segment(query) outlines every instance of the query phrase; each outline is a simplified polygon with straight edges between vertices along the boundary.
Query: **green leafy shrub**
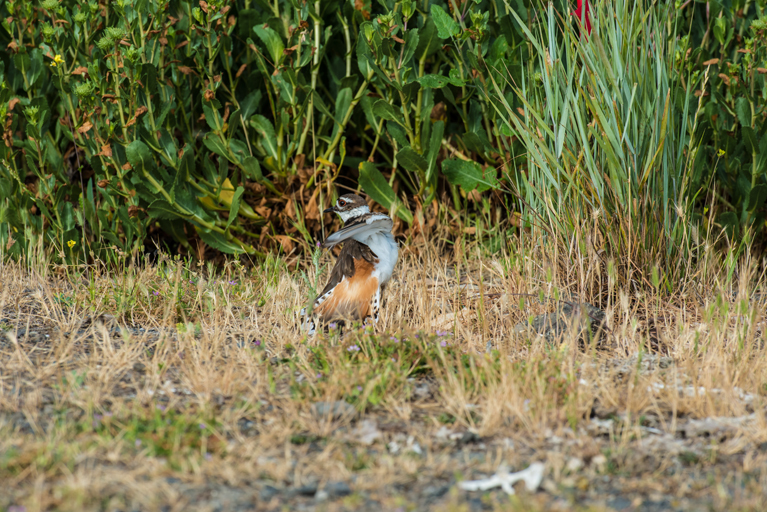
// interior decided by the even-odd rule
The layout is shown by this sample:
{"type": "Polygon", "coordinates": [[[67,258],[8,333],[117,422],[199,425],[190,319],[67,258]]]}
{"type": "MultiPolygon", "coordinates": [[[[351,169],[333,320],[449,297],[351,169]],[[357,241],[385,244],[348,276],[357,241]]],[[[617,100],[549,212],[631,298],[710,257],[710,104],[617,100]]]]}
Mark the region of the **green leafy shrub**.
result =
{"type": "Polygon", "coordinates": [[[102,4],[77,0],[47,0],[40,4],[17,0],[0,4],[0,45],[8,49],[0,58],[0,240],[4,253],[18,258],[32,247],[56,247],[59,258],[70,263],[137,253],[149,239],[177,244],[185,252],[202,258],[207,250],[258,255],[278,247],[287,252],[310,246],[325,228],[321,211],[333,201],[337,187],[361,189],[398,219],[397,230],[417,223],[417,234],[428,228],[423,211],[436,201],[458,237],[465,223],[487,226],[498,234],[490,249],[502,247],[510,209],[520,209],[526,227],[537,222],[562,235],[584,228],[598,212],[596,249],[620,256],[640,250],[639,263],[680,262],[700,244],[699,227],[736,234],[746,227],[763,237],[767,163],[764,1],[715,5],[713,15],[695,1],[668,7],[640,0],[626,6],[603,2],[592,5],[593,33],[583,38],[564,0],[542,5],[530,1],[412,2],[261,0],[181,1],[123,0],[102,4]]]}
{"type": "Polygon", "coordinates": [[[680,80],[683,86],[695,84],[704,74],[708,75],[708,87],[695,89],[694,94],[701,98],[696,158],[691,181],[703,189],[702,196],[714,197],[714,208],[699,208],[697,214],[707,223],[717,224],[725,229],[730,237],[737,237],[748,230],[757,235],[764,235],[767,195],[767,72],[767,17],[765,13],[766,1],[748,2],[739,0],[707,6],[693,2],[687,9],[673,11],[675,27],[680,27],[679,48],[674,59],[685,79],[680,80]]]}
{"type": "MultiPolygon", "coordinates": [[[[482,114],[487,105],[473,90],[464,57],[474,62],[487,50],[488,15],[472,13],[470,29],[435,3],[424,13],[413,3],[386,3],[380,16],[371,16],[363,4],[337,1],[307,2],[262,2],[122,0],[103,5],[72,0],[48,0],[39,6],[19,0],[4,3],[2,44],[11,50],[0,62],[2,116],[4,122],[0,172],[0,240],[14,256],[37,244],[53,244],[67,261],[109,257],[109,251],[135,252],[147,237],[162,231],[191,253],[202,254],[206,247],[229,253],[255,254],[273,238],[289,251],[297,241],[310,241],[321,227],[321,209],[332,201],[336,179],[359,181],[364,191],[407,223],[413,222],[409,197],[427,206],[437,195],[440,153],[445,153],[448,132],[462,132],[460,125],[447,129],[457,118],[484,154],[493,153],[482,114]],[[436,100],[446,101],[456,109],[443,120],[431,116],[436,100]]],[[[462,159],[450,158],[443,163],[444,176],[467,191],[497,186],[495,168],[483,168],[455,149],[462,159]]]]}

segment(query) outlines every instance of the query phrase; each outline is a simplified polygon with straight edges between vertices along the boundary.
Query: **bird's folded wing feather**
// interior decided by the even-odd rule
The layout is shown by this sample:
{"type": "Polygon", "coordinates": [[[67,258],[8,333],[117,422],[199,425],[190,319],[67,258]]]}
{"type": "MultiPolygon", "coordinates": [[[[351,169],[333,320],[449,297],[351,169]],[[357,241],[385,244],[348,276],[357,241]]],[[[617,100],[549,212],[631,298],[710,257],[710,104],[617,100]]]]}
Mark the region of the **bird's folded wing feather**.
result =
{"type": "Polygon", "coordinates": [[[373,214],[347,226],[328,237],[323,244],[326,247],[332,247],[348,239],[353,238],[359,239],[371,234],[378,232],[386,232],[391,231],[393,224],[392,219],[385,215],[381,214],[373,214]]]}

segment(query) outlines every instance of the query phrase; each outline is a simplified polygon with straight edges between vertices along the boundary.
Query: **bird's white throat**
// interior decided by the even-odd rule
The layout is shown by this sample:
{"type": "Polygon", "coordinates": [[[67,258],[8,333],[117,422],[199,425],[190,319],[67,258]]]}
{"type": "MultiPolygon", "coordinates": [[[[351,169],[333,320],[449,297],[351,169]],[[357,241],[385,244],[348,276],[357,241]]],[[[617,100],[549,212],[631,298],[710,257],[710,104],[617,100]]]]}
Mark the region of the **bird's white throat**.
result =
{"type": "Polygon", "coordinates": [[[362,215],[370,213],[369,207],[366,205],[360,206],[351,210],[347,211],[339,211],[337,212],[341,219],[345,223],[350,219],[358,217],[362,215]]]}

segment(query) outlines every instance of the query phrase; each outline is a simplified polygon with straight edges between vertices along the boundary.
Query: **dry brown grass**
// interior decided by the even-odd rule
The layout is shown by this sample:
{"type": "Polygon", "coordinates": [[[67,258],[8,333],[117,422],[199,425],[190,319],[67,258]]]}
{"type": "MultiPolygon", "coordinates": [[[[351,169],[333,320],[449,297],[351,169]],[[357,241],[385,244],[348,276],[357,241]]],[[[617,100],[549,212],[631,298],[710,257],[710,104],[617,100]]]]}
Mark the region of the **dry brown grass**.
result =
{"type": "Polygon", "coordinates": [[[764,510],[767,475],[765,471],[767,354],[763,345],[764,306],[753,292],[762,285],[754,263],[745,256],[731,274],[709,253],[672,294],[652,292],[652,286],[631,287],[623,275],[612,278],[598,255],[527,241],[509,255],[490,256],[469,245],[461,258],[446,258],[432,245],[408,248],[387,290],[378,333],[353,332],[308,339],[298,331],[297,314],[309,294],[306,282],[277,259],[249,268],[231,264],[216,274],[207,267],[165,259],[154,266],[107,270],[0,264],[0,369],[0,510],[274,510],[316,507],[331,510],[467,510],[481,507],[523,510],[620,509],[622,505],[638,510],[673,509],[764,510]],[[609,334],[604,344],[579,350],[576,335],[565,336],[557,346],[547,345],[540,337],[513,335],[513,326],[527,317],[553,309],[556,303],[527,298],[521,311],[518,293],[588,300],[607,311],[609,334]],[[493,473],[502,462],[517,470],[538,459],[548,465],[543,489],[511,500],[497,490],[479,500],[456,489],[455,480],[493,473]],[[319,415],[313,403],[345,401],[355,408],[342,414],[319,415]],[[669,351],[670,359],[645,352],[651,331],[669,351]],[[353,494],[342,497],[327,486],[331,482],[347,482],[353,494]]]}

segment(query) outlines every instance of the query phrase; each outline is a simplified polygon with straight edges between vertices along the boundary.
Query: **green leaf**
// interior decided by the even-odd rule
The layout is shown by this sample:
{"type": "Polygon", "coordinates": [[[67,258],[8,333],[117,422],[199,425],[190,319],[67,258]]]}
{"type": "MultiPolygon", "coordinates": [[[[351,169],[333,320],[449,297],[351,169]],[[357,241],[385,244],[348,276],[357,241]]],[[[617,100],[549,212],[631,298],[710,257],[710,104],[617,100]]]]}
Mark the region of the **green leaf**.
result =
{"type": "Polygon", "coordinates": [[[211,130],[219,130],[223,128],[223,120],[214,105],[207,101],[203,101],[202,105],[205,116],[206,121],[211,130]]]}
{"type": "Polygon", "coordinates": [[[717,17],[713,29],[714,35],[717,40],[720,44],[720,45],[724,45],[724,39],[726,32],[726,22],[727,20],[723,17],[717,17]]]}
{"type": "Polygon", "coordinates": [[[174,220],[164,219],[160,219],[160,226],[164,232],[169,234],[184,247],[189,247],[189,243],[184,228],[184,223],[181,219],[174,220]]]}
{"type": "Polygon", "coordinates": [[[180,189],[194,172],[195,167],[194,150],[192,146],[186,146],[179,163],[179,168],[174,177],[174,181],[170,193],[171,197],[175,202],[175,197],[176,191],[180,189]]]}
{"type": "Polygon", "coordinates": [[[154,169],[154,160],[150,150],[146,144],[139,140],[135,140],[126,147],[126,156],[133,169],[145,173],[147,173],[154,169]]]}
{"type": "Polygon", "coordinates": [[[217,232],[207,232],[202,229],[197,229],[198,233],[201,239],[209,246],[215,249],[228,254],[242,254],[244,251],[240,246],[233,242],[228,241],[225,236],[217,232]]]}
{"type": "Polygon", "coordinates": [[[442,43],[437,34],[437,29],[432,18],[428,18],[424,25],[420,30],[418,44],[415,53],[416,58],[420,60],[428,57],[441,48],[442,43]]]}
{"type": "Polygon", "coordinates": [[[378,122],[373,111],[373,101],[368,95],[364,95],[360,102],[367,122],[375,133],[378,134],[378,122]]]}
{"type": "Polygon", "coordinates": [[[246,122],[250,117],[256,110],[260,103],[262,94],[260,90],[256,89],[246,96],[240,103],[241,116],[246,122]]]}
{"type": "Polygon", "coordinates": [[[229,217],[226,226],[227,229],[237,217],[244,189],[242,186],[238,186],[235,191],[233,195],[232,200],[229,211],[229,217]]]}
{"type": "Polygon", "coordinates": [[[267,118],[261,115],[255,115],[251,120],[251,124],[262,138],[261,143],[268,155],[275,159],[277,158],[277,146],[275,132],[273,125],[267,118]]]}
{"type": "Polygon", "coordinates": [[[752,188],[749,197],[748,210],[752,211],[763,206],[764,203],[767,198],[767,185],[763,184],[758,184],[752,188]]]}
{"type": "Polygon", "coordinates": [[[496,187],[496,180],[494,176],[485,176],[480,165],[476,162],[457,159],[450,159],[443,161],[442,166],[443,173],[451,184],[459,186],[466,191],[471,191],[477,188],[481,191],[496,187]]]}
{"type": "Polygon", "coordinates": [[[751,106],[748,99],[744,97],[737,98],[735,108],[738,119],[741,125],[745,127],[751,127],[751,106]]]}
{"type": "Polygon", "coordinates": [[[141,64],[140,78],[142,83],[148,96],[156,94],[157,90],[157,69],[155,65],[150,63],[141,64]]]}
{"type": "Polygon", "coordinates": [[[263,177],[259,162],[256,158],[252,156],[248,156],[243,160],[242,164],[248,178],[254,181],[261,181],[263,177]]]}
{"type": "Polygon", "coordinates": [[[284,49],[284,45],[278,33],[269,27],[265,27],[260,25],[256,25],[252,29],[265,45],[269,53],[272,60],[272,64],[277,67],[283,54],[284,49]]]}
{"type": "Polygon", "coordinates": [[[428,167],[426,177],[427,182],[432,186],[436,186],[436,180],[437,176],[436,167],[437,158],[440,150],[444,131],[444,121],[438,121],[432,125],[432,132],[429,145],[428,162],[428,167]]]}
{"type": "MultiPolygon", "coordinates": [[[[363,36],[358,37],[356,49],[357,65],[363,77],[367,78],[371,78],[374,73],[374,69],[369,65],[368,60],[369,59],[373,60],[373,55],[367,42],[363,36]]],[[[364,34],[365,25],[371,24],[371,22],[365,22],[360,27],[359,33],[364,34]]]]}
{"type": "Polygon", "coordinates": [[[400,147],[405,147],[410,145],[405,132],[398,124],[391,122],[386,122],[386,130],[392,137],[400,147]]]}
{"type": "Polygon", "coordinates": [[[336,135],[340,129],[347,112],[352,101],[352,91],[348,88],[344,88],[339,91],[336,99],[335,110],[335,117],[336,123],[333,128],[333,131],[331,136],[331,140],[335,140],[336,135]]]}
{"type": "Polygon", "coordinates": [[[464,81],[454,77],[447,77],[442,75],[428,74],[416,80],[420,84],[424,87],[435,89],[439,89],[449,84],[459,87],[464,85],[464,81]]]}
{"type": "Polygon", "coordinates": [[[721,226],[726,232],[728,237],[732,238],[736,234],[739,223],[737,215],[734,212],[728,211],[722,213],[718,216],[718,220],[721,226]]]}
{"type": "Polygon", "coordinates": [[[148,209],[148,213],[151,218],[160,219],[165,219],[170,220],[184,218],[170,203],[163,199],[158,199],[151,203],[148,209]]]}
{"type": "Polygon", "coordinates": [[[204,145],[210,150],[220,156],[228,159],[228,149],[225,143],[217,133],[209,132],[204,136],[203,141],[204,145]]]}
{"type": "Polygon", "coordinates": [[[385,85],[390,86],[396,89],[396,90],[400,90],[400,86],[398,82],[390,80],[386,73],[376,64],[375,60],[371,57],[366,55],[365,58],[366,58],[368,67],[372,69],[375,73],[385,85]]]}
{"type": "Polygon", "coordinates": [[[359,183],[365,192],[378,203],[392,211],[403,220],[411,224],[413,220],[413,216],[405,206],[401,204],[392,188],[374,164],[366,161],[362,161],[359,167],[359,183]]]}
{"type": "Polygon", "coordinates": [[[747,144],[747,146],[752,153],[755,154],[759,152],[758,143],[754,129],[748,126],[743,126],[741,130],[743,138],[747,144]]]}
{"type": "Polygon", "coordinates": [[[373,113],[379,117],[391,121],[395,122],[401,125],[402,124],[401,120],[402,116],[401,112],[400,112],[391,105],[384,100],[380,99],[374,103],[373,108],[373,113]]]}
{"type": "Polygon", "coordinates": [[[460,28],[457,22],[438,5],[432,3],[431,8],[431,15],[438,32],[438,36],[442,39],[447,39],[455,36],[460,33],[460,28]]]}
{"type": "Polygon", "coordinates": [[[416,172],[423,176],[426,172],[428,167],[428,163],[423,157],[410,147],[408,146],[400,150],[396,155],[398,161],[402,167],[411,172],[416,172]]]}
{"type": "Polygon", "coordinates": [[[401,61],[403,66],[408,64],[411,60],[418,46],[419,38],[418,29],[413,29],[409,30],[405,36],[405,45],[401,61]]]}
{"type": "Polygon", "coordinates": [[[237,164],[242,162],[246,157],[250,156],[247,144],[241,140],[232,138],[228,142],[231,153],[236,157],[235,160],[229,159],[233,163],[237,164]]]}

